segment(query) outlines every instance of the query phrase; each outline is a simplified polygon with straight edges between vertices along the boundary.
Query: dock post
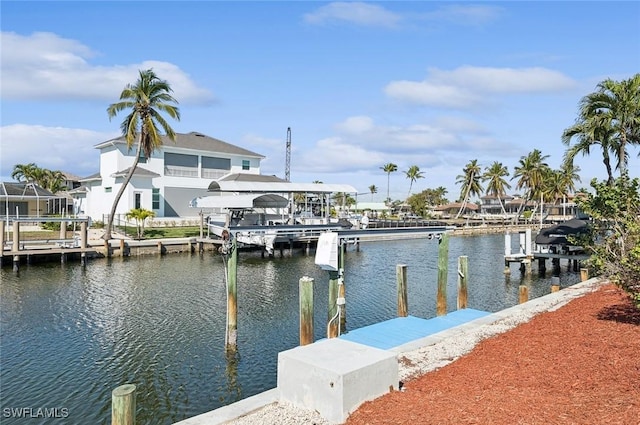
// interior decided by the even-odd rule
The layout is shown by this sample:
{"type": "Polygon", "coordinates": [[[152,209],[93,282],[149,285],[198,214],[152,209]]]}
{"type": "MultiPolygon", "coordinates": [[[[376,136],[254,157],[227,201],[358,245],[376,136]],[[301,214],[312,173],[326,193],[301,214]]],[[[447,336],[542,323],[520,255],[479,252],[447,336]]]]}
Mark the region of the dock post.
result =
{"type": "Polygon", "coordinates": [[[338,328],[339,324],[336,320],[338,315],[339,309],[337,302],[339,289],[338,286],[339,273],[336,271],[329,271],[330,280],[329,281],[329,289],[328,312],[327,338],[336,338],[338,335],[338,328]]]}
{"type": "Polygon", "coordinates": [[[237,342],[237,267],[238,255],[236,238],[234,237],[231,244],[231,252],[228,253],[227,268],[227,325],[225,341],[227,351],[228,350],[236,350],[237,342]]]}
{"type": "Polygon", "coordinates": [[[397,291],[397,307],[398,317],[408,317],[408,305],[407,282],[407,264],[398,264],[396,267],[397,291]]]}
{"type": "Polygon", "coordinates": [[[588,280],[589,276],[588,269],[586,268],[581,268],[580,271],[581,281],[585,281],[588,280]]]}
{"type": "Polygon", "coordinates": [[[519,304],[521,304],[527,302],[529,298],[528,289],[529,288],[525,285],[520,285],[519,288],[519,304]]]}
{"type": "Polygon", "coordinates": [[[438,269],[437,304],[436,308],[438,316],[442,316],[447,314],[447,288],[448,258],[449,236],[447,232],[440,234],[438,254],[438,269]]]}
{"type": "Polygon", "coordinates": [[[13,258],[13,271],[15,272],[19,272],[19,268],[20,256],[18,255],[14,255],[13,258]]]}
{"type": "Polygon", "coordinates": [[[538,268],[539,274],[544,274],[546,271],[546,259],[542,257],[538,258],[538,268]]]}
{"type": "MultiPolygon", "coordinates": [[[[61,221],[60,223],[59,238],[62,240],[66,239],[66,235],[67,225],[65,221],[61,221]]],[[[64,242],[65,241],[61,242],[64,243],[64,242]]]]}
{"type": "Polygon", "coordinates": [[[345,274],[345,261],[346,243],[340,241],[339,248],[339,269],[338,292],[338,298],[342,300],[342,302],[338,303],[340,311],[340,332],[342,333],[346,332],[346,302],[345,304],[346,297],[345,274]]]}
{"type": "Polygon", "coordinates": [[[159,255],[161,256],[163,253],[163,248],[162,241],[158,241],[157,244],[157,250],[159,255]]]}
{"type": "Polygon", "coordinates": [[[560,289],[560,278],[555,276],[551,278],[551,284],[552,282],[551,288],[551,292],[558,292],[560,289]]]}
{"type": "Polygon", "coordinates": [[[136,386],[133,384],[126,384],[115,388],[112,392],[112,418],[111,425],[135,425],[136,405],[136,386]]]}
{"type": "Polygon", "coordinates": [[[17,252],[15,251],[20,251],[20,222],[14,220],[13,225],[13,236],[12,234],[13,240],[12,251],[17,252]]]}
{"type": "Polygon", "coordinates": [[[468,256],[460,256],[458,259],[458,286],[457,309],[463,309],[467,308],[468,300],[468,290],[467,286],[468,282],[468,256]]]}
{"type": "Polygon", "coordinates": [[[511,272],[510,267],[510,263],[508,259],[510,257],[511,253],[511,237],[510,233],[506,233],[505,235],[504,242],[504,251],[505,263],[504,274],[510,274],[511,272]]]}
{"type": "Polygon", "coordinates": [[[120,239],[119,243],[120,257],[124,257],[125,251],[125,241],[124,239],[120,239]]]}
{"type": "Polygon", "coordinates": [[[82,251],[81,252],[81,265],[82,267],[86,266],[86,253],[88,234],[88,224],[86,221],[82,221],[84,222],[81,222],[80,231],[80,246],[82,251]]]}
{"type": "Polygon", "coordinates": [[[307,345],[313,343],[314,333],[314,310],[313,291],[314,279],[306,276],[304,276],[299,281],[299,303],[300,321],[299,325],[300,339],[300,346],[307,345]]]}
{"type": "Polygon", "coordinates": [[[107,239],[104,240],[104,244],[105,256],[108,258],[112,257],[111,256],[110,245],[110,241],[107,239]]]}
{"type": "Polygon", "coordinates": [[[3,264],[4,257],[3,255],[4,251],[5,239],[5,222],[1,220],[0,221],[0,268],[3,264]]]}

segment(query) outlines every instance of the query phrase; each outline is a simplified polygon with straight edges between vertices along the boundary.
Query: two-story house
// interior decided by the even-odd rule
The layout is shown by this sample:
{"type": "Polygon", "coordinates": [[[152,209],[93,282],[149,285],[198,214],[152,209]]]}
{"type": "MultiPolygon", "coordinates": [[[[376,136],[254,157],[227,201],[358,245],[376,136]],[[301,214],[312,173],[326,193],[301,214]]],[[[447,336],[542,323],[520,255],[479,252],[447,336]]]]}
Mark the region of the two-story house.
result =
{"type": "MultiPolygon", "coordinates": [[[[177,134],[175,143],[163,135],[163,146],[152,154],[150,158],[141,157],[135,172],[116,208],[116,214],[125,214],[133,208],[144,208],[155,212],[156,217],[192,217],[198,214],[189,207],[189,201],[197,197],[206,195],[209,184],[214,180],[231,173],[260,174],[260,162],[264,156],[197,132],[192,132],[187,134],[177,134]]],[[[76,203],[75,209],[78,214],[88,216],[95,220],[104,221],[109,213],[116,195],[133,163],[137,144],[128,149],[124,136],[97,144],[95,148],[100,150],[100,165],[99,172],[80,179],[82,186],[71,191],[76,203]]]]}

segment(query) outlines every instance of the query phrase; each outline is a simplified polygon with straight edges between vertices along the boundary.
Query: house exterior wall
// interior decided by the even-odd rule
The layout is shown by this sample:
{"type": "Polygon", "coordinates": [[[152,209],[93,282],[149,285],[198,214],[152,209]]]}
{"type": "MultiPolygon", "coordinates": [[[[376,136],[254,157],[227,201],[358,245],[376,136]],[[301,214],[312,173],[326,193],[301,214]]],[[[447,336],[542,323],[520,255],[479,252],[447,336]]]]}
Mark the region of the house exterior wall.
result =
{"type": "MultiPolygon", "coordinates": [[[[188,207],[188,202],[195,197],[207,195],[208,186],[212,181],[231,173],[260,174],[260,158],[254,157],[183,148],[166,143],[162,148],[152,153],[150,158],[141,159],[137,168],[151,173],[134,174],[121,199],[116,210],[116,214],[125,214],[135,207],[136,194],[139,194],[142,208],[154,211],[157,217],[196,217],[199,212],[188,207]],[[207,164],[228,164],[227,169],[217,169],[207,168],[207,164]]],[[[135,144],[129,151],[124,143],[111,144],[100,148],[100,180],[88,181],[84,183],[88,191],[81,204],[85,214],[93,219],[102,221],[109,213],[115,197],[124,181],[124,177],[113,177],[114,173],[121,172],[132,166],[136,155],[135,144]]]]}

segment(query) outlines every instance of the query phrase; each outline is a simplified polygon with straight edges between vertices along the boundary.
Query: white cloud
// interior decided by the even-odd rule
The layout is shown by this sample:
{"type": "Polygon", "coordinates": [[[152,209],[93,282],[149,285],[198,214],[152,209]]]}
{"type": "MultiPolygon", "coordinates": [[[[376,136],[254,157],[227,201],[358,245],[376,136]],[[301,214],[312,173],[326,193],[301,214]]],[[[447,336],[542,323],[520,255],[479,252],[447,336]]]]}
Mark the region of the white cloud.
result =
{"type": "Polygon", "coordinates": [[[2,144],[0,167],[0,173],[3,179],[7,179],[11,174],[15,165],[34,162],[40,167],[55,170],[65,171],[82,177],[99,171],[99,151],[93,148],[95,144],[118,136],[120,134],[103,133],[82,129],[77,129],[58,127],[47,127],[39,125],[14,124],[7,126],[0,127],[0,133],[2,144]]]}
{"type": "Polygon", "coordinates": [[[467,26],[471,25],[476,26],[483,25],[494,21],[499,18],[502,13],[502,9],[497,7],[481,5],[452,5],[443,7],[432,12],[422,15],[423,19],[440,22],[445,21],[448,23],[467,26]]]}
{"type": "Polygon", "coordinates": [[[76,40],[66,39],[52,33],[40,32],[25,36],[9,32],[1,32],[0,41],[2,48],[0,79],[3,99],[33,100],[50,99],[84,99],[115,100],[126,84],[133,83],[138,77],[139,70],[153,68],[159,77],[169,82],[174,91],[173,95],[181,103],[209,103],[213,101],[213,95],[206,89],[197,86],[190,76],[177,66],[171,63],[151,60],[140,63],[106,67],[92,65],[89,60],[97,54],[76,40]]]}
{"type": "Polygon", "coordinates": [[[361,2],[334,2],[319,8],[313,12],[305,15],[304,19],[307,23],[314,24],[324,24],[339,21],[351,23],[364,26],[378,26],[391,28],[396,27],[401,20],[401,16],[387,10],[381,6],[369,4],[361,2]]]}
{"type": "Polygon", "coordinates": [[[471,108],[489,102],[490,96],[498,94],[545,93],[563,92],[575,88],[576,84],[573,80],[557,71],[537,67],[516,69],[512,68],[496,68],[464,66],[451,71],[447,71],[434,68],[429,68],[427,78],[423,81],[393,81],[384,88],[386,94],[393,98],[410,103],[457,109],[471,108]]]}

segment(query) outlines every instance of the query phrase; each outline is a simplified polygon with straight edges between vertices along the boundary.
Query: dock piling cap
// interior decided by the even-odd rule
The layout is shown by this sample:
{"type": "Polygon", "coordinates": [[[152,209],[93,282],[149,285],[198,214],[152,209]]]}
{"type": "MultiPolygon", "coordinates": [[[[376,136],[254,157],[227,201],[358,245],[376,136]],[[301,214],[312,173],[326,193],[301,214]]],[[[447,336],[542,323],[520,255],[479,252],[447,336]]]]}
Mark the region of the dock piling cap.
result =
{"type": "Polygon", "coordinates": [[[115,396],[125,396],[130,394],[136,390],[136,385],[134,384],[125,384],[116,388],[112,391],[112,395],[115,396]]]}

